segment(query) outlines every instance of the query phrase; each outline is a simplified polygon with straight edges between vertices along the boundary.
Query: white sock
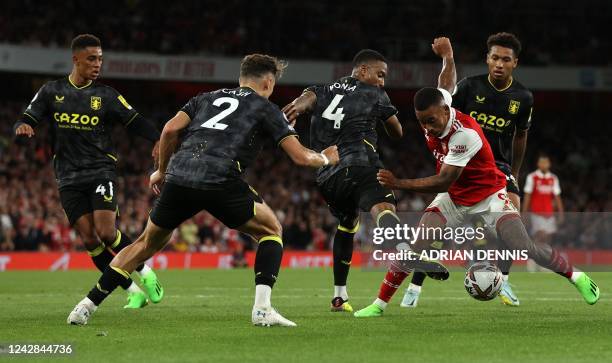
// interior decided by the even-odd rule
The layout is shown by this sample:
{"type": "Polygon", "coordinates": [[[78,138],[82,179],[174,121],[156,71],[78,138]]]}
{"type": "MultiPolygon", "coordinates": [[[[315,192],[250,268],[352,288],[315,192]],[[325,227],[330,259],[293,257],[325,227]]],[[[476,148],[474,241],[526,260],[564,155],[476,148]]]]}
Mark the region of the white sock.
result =
{"type": "Polygon", "coordinates": [[[376,305],[383,310],[386,308],[387,304],[387,302],[385,302],[382,300],[378,298],[376,298],[375,302],[374,300],[374,305],[376,305]]]}
{"type": "Polygon", "coordinates": [[[346,301],[348,300],[348,296],[346,286],[341,286],[335,285],[334,288],[334,297],[340,297],[344,300],[346,301]]]}
{"type": "Polygon", "coordinates": [[[145,277],[150,273],[152,272],[152,269],[145,263],[143,268],[139,271],[135,271],[142,277],[145,277]]]}
{"type": "Polygon", "coordinates": [[[92,301],[87,297],[86,297],[78,304],[85,304],[90,312],[94,312],[97,308],[93,301],[92,301]]]}
{"type": "Polygon", "coordinates": [[[408,289],[408,290],[417,291],[415,292],[420,293],[421,291],[422,286],[419,286],[412,283],[410,283],[408,289]]]}
{"type": "Polygon", "coordinates": [[[582,277],[583,272],[578,270],[574,270],[572,273],[570,278],[571,282],[575,284],[578,279],[581,275],[582,277]]]}
{"type": "Polygon", "coordinates": [[[139,286],[132,281],[131,285],[128,287],[127,291],[131,293],[135,293],[143,291],[138,287],[139,286]]]}
{"type": "Polygon", "coordinates": [[[270,286],[266,285],[256,285],[255,297],[255,301],[254,306],[257,307],[263,308],[267,308],[271,307],[271,300],[270,302],[272,289],[270,286]]]}
{"type": "Polygon", "coordinates": [[[502,278],[503,282],[508,282],[509,276],[510,275],[502,274],[502,278]]]}

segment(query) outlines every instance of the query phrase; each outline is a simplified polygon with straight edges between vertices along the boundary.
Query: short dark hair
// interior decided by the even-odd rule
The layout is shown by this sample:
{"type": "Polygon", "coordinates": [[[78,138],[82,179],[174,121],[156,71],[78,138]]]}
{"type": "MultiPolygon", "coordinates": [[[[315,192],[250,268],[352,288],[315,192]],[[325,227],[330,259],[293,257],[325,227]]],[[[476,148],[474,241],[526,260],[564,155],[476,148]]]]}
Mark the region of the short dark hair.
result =
{"type": "Polygon", "coordinates": [[[101,42],[99,38],[91,34],[80,34],[73,39],[71,43],[71,48],[73,52],[84,49],[87,47],[101,47],[101,42]]]}
{"type": "Polygon", "coordinates": [[[512,33],[504,32],[493,34],[488,37],[487,42],[488,51],[490,51],[493,46],[499,46],[503,47],[510,48],[514,51],[515,56],[518,57],[521,52],[522,48],[520,40],[512,33]]]}
{"type": "Polygon", "coordinates": [[[280,60],[275,57],[263,54],[251,54],[244,57],[241,62],[240,69],[240,77],[260,77],[270,72],[277,80],[281,77],[288,64],[284,61],[280,60]]]}
{"type": "Polygon", "coordinates": [[[431,87],[426,87],[419,90],[415,95],[413,101],[415,110],[419,111],[423,111],[427,109],[431,106],[435,104],[439,104],[444,98],[443,94],[439,89],[431,87]]]}
{"type": "Polygon", "coordinates": [[[354,56],[353,61],[353,67],[356,67],[362,64],[373,61],[381,61],[387,63],[387,59],[380,53],[374,50],[370,49],[362,49],[354,56]]]}

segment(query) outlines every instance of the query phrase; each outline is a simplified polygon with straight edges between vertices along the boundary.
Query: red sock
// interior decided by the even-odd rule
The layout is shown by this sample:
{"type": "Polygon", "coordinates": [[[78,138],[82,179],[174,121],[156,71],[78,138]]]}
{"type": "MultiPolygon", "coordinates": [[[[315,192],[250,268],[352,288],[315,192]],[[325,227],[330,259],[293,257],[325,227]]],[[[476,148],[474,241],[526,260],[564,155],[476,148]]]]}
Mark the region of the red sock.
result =
{"type": "Polygon", "coordinates": [[[562,256],[553,248],[551,256],[551,260],[548,266],[544,266],[561,275],[569,279],[572,275],[573,271],[573,266],[562,256]]]}
{"type": "Polygon", "coordinates": [[[382,283],[379,291],[378,298],[386,302],[390,302],[389,301],[404,280],[404,279],[410,274],[402,271],[395,271],[395,269],[390,269],[387,273],[382,283]]]}

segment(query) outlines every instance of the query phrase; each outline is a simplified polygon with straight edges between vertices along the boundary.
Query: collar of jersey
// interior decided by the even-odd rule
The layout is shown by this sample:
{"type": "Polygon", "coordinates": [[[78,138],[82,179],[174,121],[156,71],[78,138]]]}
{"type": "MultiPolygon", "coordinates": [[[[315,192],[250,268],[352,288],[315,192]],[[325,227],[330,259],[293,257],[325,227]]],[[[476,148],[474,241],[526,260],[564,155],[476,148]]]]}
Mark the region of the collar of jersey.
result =
{"type": "Polygon", "coordinates": [[[499,89],[495,86],[491,80],[490,75],[487,75],[487,79],[489,83],[496,91],[501,92],[502,92],[510,88],[513,83],[513,78],[512,75],[509,84],[505,87],[501,89],[499,89]]]}
{"type": "Polygon", "coordinates": [[[452,126],[453,122],[454,123],[456,116],[456,112],[454,108],[449,106],[450,112],[449,120],[448,121],[443,133],[442,134],[439,138],[440,139],[442,139],[448,135],[452,126]]]}
{"type": "Polygon", "coordinates": [[[552,174],[549,172],[544,173],[539,169],[537,169],[536,172],[535,172],[538,177],[548,177],[552,174]]]}
{"type": "Polygon", "coordinates": [[[69,82],[74,88],[79,89],[83,89],[91,85],[93,82],[92,80],[88,80],[90,81],[85,85],[80,87],[74,84],[70,78],[70,76],[67,77],[69,82]]]}

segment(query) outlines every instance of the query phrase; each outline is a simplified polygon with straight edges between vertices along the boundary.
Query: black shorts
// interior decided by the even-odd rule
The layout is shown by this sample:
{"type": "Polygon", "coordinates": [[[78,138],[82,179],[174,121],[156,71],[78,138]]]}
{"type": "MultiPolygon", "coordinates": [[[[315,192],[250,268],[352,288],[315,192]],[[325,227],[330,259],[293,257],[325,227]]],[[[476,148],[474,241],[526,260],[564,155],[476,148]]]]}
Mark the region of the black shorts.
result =
{"type": "Polygon", "coordinates": [[[104,210],[117,211],[117,205],[115,185],[115,180],[102,179],[91,182],[79,184],[72,184],[63,186],[59,188],[60,199],[63,208],[68,218],[70,225],[73,226],[80,217],[86,214],[91,213],[96,210],[104,210]]]}
{"type": "Polygon", "coordinates": [[[507,192],[515,194],[520,196],[521,195],[518,183],[514,177],[511,172],[511,166],[506,163],[500,162],[496,162],[496,164],[499,170],[506,175],[506,179],[507,183],[506,188],[507,192]]]}
{"type": "Polygon", "coordinates": [[[339,221],[340,225],[347,228],[353,228],[360,211],[369,212],[374,205],[383,202],[396,204],[395,198],[392,191],[384,187],[378,182],[377,177],[378,168],[372,167],[351,166],[340,170],[319,185],[319,190],[328,204],[331,212],[339,221]]]}
{"type": "Polygon", "coordinates": [[[190,188],[167,181],[162,188],[161,194],[150,214],[150,219],[155,225],[167,229],[173,229],[202,210],[205,210],[230,228],[236,228],[246,223],[255,215],[255,202],[263,203],[257,192],[242,180],[238,179],[207,190],[190,188]]]}

